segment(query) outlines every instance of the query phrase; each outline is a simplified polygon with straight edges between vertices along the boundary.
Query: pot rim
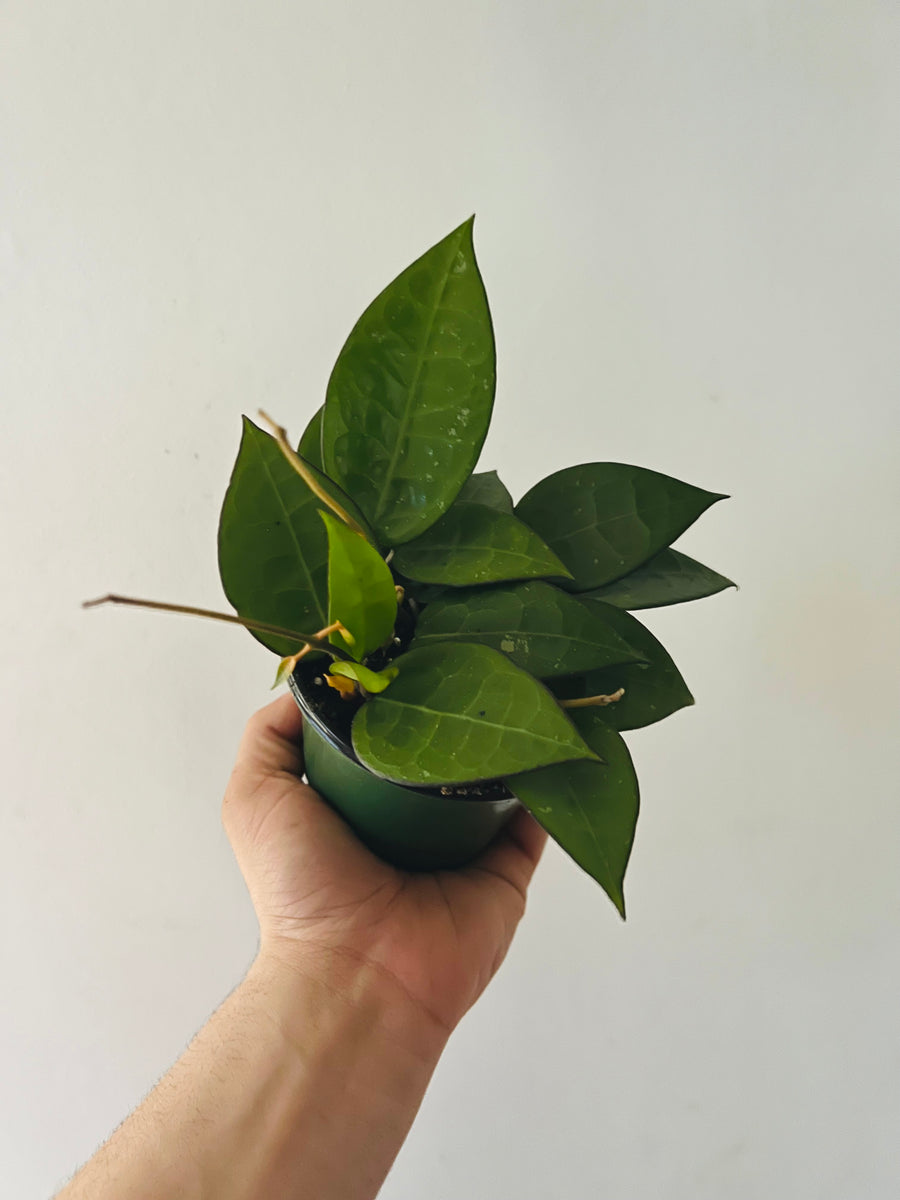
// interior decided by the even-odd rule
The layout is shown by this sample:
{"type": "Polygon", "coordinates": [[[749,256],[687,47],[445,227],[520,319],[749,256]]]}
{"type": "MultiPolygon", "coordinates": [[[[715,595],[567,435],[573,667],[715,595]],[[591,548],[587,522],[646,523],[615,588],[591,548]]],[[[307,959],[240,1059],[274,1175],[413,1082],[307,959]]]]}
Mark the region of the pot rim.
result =
{"type": "MultiPolygon", "coordinates": [[[[352,746],[331,729],[312,708],[294,672],[287,679],[290,690],[302,713],[304,721],[308,721],[331,747],[371,774],[373,778],[413,793],[461,803],[506,803],[517,798],[507,789],[507,796],[490,798],[475,796],[465,796],[449,795],[439,787],[401,783],[378,776],[360,761],[352,746]]],[[[474,786],[495,781],[486,779],[472,781],[466,785],[444,785],[451,788],[462,786],[474,786]]]]}

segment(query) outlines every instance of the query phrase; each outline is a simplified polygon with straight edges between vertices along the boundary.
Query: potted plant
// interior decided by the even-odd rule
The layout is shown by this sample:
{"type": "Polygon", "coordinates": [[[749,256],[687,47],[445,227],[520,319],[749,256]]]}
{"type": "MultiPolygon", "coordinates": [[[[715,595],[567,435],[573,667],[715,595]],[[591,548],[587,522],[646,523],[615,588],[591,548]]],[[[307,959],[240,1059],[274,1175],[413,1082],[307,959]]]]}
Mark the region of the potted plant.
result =
{"type": "Polygon", "coordinates": [[[261,413],[266,429],[245,417],[240,447],[221,512],[217,553],[223,588],[236,616],[112,595],[90,603],[119,602],[193,613],[242,624],[280,660],[275,684],[286,680],[304,714],[304,750],[309,781],[381,856],[412,870],[452,867],[472,860],[521,803],[603,888],[624,917],[623,881],[638,813],[638,783],[621,733],[660,720],[694,700],[664,647],[629,611],[697,599],[734,585],[670,546],[720,496],[643,467],[594,461],[554,472],[515,503],[495,472],[474,472],[490,422],[495,390],[495,349],[488,302],[474,253],[471,218],[417,259],[382,291],[356,322],[333,367],[324,401],[294,449],[283,429],[261,413]]]}

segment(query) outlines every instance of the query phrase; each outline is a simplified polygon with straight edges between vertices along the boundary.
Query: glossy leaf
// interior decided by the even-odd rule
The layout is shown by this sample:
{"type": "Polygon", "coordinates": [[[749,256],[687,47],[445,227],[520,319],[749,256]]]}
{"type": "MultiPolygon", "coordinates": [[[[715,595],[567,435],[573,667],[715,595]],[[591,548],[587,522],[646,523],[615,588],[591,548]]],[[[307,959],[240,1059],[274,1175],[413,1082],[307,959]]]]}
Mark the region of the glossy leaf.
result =
{"type": "Polygon", "coordinates": [[[353,720],[352,735],[354,748],[361,761],[376,775],[399,782],[429,786],[458,784],[499,777],[555,762],[595,757],[547,689],[496,651],[481,645],[435,645],[414,649],[396,661],[400,672],[388,691],[364,703],[353,720]]]}
{"type": "Polygon", "coordinates": [[[580,597],[582,603],[602,609],[603,618],[646,659],[648,665],[630,664],[605,668],[554,682],[553,690],[560,697],[570,698],[613,693],[620,687],[625,687],[625,694],[619,701],[602,709],[603,719],[617,730],[627,730],[650,725],[693,703],[694,699],[675,664],[663,646],[647,628],[628,612],[594,599],[580,597]]]}
{"type": "MultiPolygon", "coordinates": [[[[327,536],[318,512],[322,504],[283,456],[274,438],[245,417],[240,447],[221,511],[218,535],[218,556],[220,576],[227,598],[240,616],[283,626],[317,631],[328,623],[327,536]]],[[[256,632],[252,635],[280,656],[295,653],[302,644],[279,636],[256,632]]],[[[334,484],[316,472],[319,483],[357,517],[355,506],[334,484]]]]}
{"type": "Polygon", "coordinates": [[[514,507],[511,495],[500,479],[496,471],[474,473],[465,482],[457,498],[457,503],[475,503],[482,504],[501,512],[512,514],[514,507]]]}
{"type": "Polygon", "coordinates": [[[380,671],[374,671],[357,662],[337,661],[330,666],[329,675],[341,676],[359,683],[366,691],[372,694],[378,694],[384,691],[397,676],[399,668],[393,664],[380,671]]]}
{"type": "Polygon", "coordinates": [[[539,678],[568,674],[614,664],[640,660],[641,656],[605,621],[600,608],[583,604],[572,595],[540,580],[457,595],[450,593],[428,605],[418,620],[413,647],[436,643],[475,642],[488,645],[504,653],[518,666],[539,678]]]}
{"type": "Polygon", "coordinates": [[[657,554],[641,567],[618,580],[588,594],[620,608],[635,610],[664,606],[695,600],[716,594],[727,588],[736,586],[732,581],[691,558],[673,549],[666,549],[657,554]]]}
{"type": "Polygon", "coordinates": [[[566,568],[535,532],[512,515],[478,504],[458,503],[436,524],[419,537],[396,550],[392,565],[402,574],[420,582],[464,586],[547,576],[566,576],[566,568]]]}
{"type": "Polygon", "coordinates": [[[586,742],[601,758],[602,762],[581,761],[552,766],[506,778],[507,785],[559,845],[594,879],[601,885],[624,919],[625,915],[623,881],[632,846],[639,809],[639,787],[629,751],[620,735],[606,723],[597,710],[584,709],[572,711],[573,721],[586,742]]]}
{"type": "Polygon", "coordinates": [[[324,473],[321,446],[321,435],[323,408],[320,407],[310,421],[300,440],[298,452],[302,458],[324,473]]]}
{"type": "Polygon", "coordinates": [[[397,545],[420,534],[447,510],[475,465],[490,422],[495,386],[494,340],[487,300],[475,257],[470,218],[393,280],[361,316],[340,353],[329,380],[323,422],[323,459],[327,473],[352,495],[369,519],[381,545],[397,545]]]}
{"type": "Polygon", "coordinates": [[[634,570],[681,535],[710,505],[726,497],[691,486],[668,476],[639,467],[615,463],[588,463],[562,470],[537,483],[516,506],[516,514],[541,535],[568,568],[574,578],[573,591],[593,590],[634,570]]]}
{"type": "Polygon", "coordinates": [[[397,614],[397,597],[391,571],[377,550],[366,540],[330,513],[319,510],[327,532],[329,549],[328,566],[328,624],[339,621],[353,637],[352,645],[337,631],[330,635],[331,642],[361,661],[388,640],[392,635],[397,614]]]}

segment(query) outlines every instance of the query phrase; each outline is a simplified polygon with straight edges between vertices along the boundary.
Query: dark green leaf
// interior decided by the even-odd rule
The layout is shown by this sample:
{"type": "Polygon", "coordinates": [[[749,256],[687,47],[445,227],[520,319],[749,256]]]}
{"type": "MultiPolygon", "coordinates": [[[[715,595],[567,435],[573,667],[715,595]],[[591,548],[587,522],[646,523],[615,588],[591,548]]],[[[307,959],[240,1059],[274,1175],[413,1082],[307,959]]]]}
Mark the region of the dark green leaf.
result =
{"type": "Polygon", "coordinates": [[[363,537],[349,528],[330,513],[319,510],[327,531],[329,547],[328,572],[329,624],[339,620],[353,637],[352,645],[337,631],[330,635],[330,641],[361,661],[387,641],[392,635],[397,613],[397,598],[391,571],[377,550],[363,537]]]}
{"type": "Polygon", "coordinates": [[[305,460],[324,473],[321,446],[321,436],[323,408],[320,408],[313,416],[302,436],[298,449],[299,455],[305,460]]]}
{"type": "MultiPolygon", "coordinates": [[[[245,417],[240,447],[221,511],[218,536],[218,556],[220,575],[227,598],[240,616],[290,628],[315,631],[327,625],[327,537],[318,512],[322,504],[282,455],[274,438],[245,417]]],[[[256,632],[252,635],[280,656],[296,653],[302,644],[280,637],[256,632]]],[[[316,473],[321,485],[357,517],[355,506],[333,483],[316,473]]]]}
{"type": "Polygon", "coordinates": [[[416,785],[450,785],[503,776],[556,762],[595,757],[560,707],[544,687],[500,653],[482,645],[438,644],[411,651],[397,660],[399,675],[386,692],[366,702],[355,715],[352,731],[354,749],[363,763],[379,777],[416,785]]]}
{"type": "Polygon", "coordinates": [[[369,519],[382,545],[397,545],[419,535],[449,507],[475,465],[490,422],[495,386],[494,340],[486,296],[474,254],[471,218],[418,259],[383,291],[358,320],[340,354],[329,381],[323,421],[323,455],[326,471],[352,495],[369,519]]]}
{"type": "Polygon", "coordinates": [[[593,599],[580,597],[582,603],[603,609],[603,618],[647,660],[648,665],[628,664],[593,671],[586,674],[554,682],[553,691],[561,697],[571,698],[614,693],[620,687],[625,687],[625,695],[617,702],[601,710],[605,722],[620,730],[639,728],[663,719],[681,708],[694,704],[694,700],[683,678],[666,650],[648,629],[626,611],[593,599]]]}
{"type": "Polygon", "coordinates": [[[517,505],[516,514],[541,535],[569,569],[574,579],[571,590],[582,591],[598,588],[634,570],[681,535],[710,505],[725,497],[692,486],[654,471],[618,463],[588,463],[561,470],[536,484],[517,505]]]}
{"type": "Polygon", "coordinates": [[[422,607],[445,595],[448,590],[445,586],[422,583],[408,578],[398,572],[394,574],[396,582],[403,587],[405,594],[416,602],[418,606],[422,607]]]}
{"type": "Polygon", "coordinates": [[[404,575],[421,582],[464,586],[529,578],[567,575],[566,569],[556,556],[529,527],[513,516],[479,504],[461,503],[453,506],[438,523],[414,540],[396,549],[393,561],[395,568],[404,575]]]}
{"type": "Polygon", "coordinates": [[[691,558],[673,549],[665,549],[657,554],[641,567],[618,580],[588,594],[620,608],[635,610],[664,606],[704,598],[736,585],[730,580],[691,558]]]}
{"type": "Polygon", "coordinates": [[[478,503],[509,514],[513,513],[514,506],[511,495],[500,479],[496,471],[475,473],[467,479],[458,495],[457,503],[478,503]]]}
{"type": "Polygon", "coordinates": [[[639,809],[638,782],[627,747],[618,733],[608,726],[596,709],[573,710],[574,723],[589,746],[602,758],[603,762],[582,761],[552,766],[507,778],[507,785],[560,846],[593,878],[601,885],[624,919],[625,915],[623,881],[632,846],[639,809]]]}
{"type": "Polygon", "coordinates": [[[618,663],[633,662],[641,658],[605,621],[598,607],[583,604],[572,595],[540,580],[527,583],[493,588],[456,596],[452,593],[429,604],[419,619],[413,645],[418,646],[440,642],[478,642],[503,652],[518,666],[539,678],[568,674],[618,663]]]}

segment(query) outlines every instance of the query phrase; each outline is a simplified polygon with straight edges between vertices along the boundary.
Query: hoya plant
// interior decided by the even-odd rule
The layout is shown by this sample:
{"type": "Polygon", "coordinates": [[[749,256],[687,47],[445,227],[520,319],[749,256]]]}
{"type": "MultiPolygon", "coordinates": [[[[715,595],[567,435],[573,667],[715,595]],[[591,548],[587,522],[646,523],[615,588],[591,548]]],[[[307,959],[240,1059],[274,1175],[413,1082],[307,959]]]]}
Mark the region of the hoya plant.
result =
{"type": "Polygon", "coordinates": [[[217,549],[221,580],[235,617],[174,605],[150,604],[242,623],[280,661],[275,675],[308,696],[347,753],[373,778],[469,803],[488,795],[512,796],[528,808],[563,849],[600,884],[624,917],[623,881],[638,817],[639,787],[622,733],[659,721],[694,701],[667,651],[632,612],[707,597],[733,584],[671,546],[721,495],[643,467],[592,461],[553,472],[515,502],[495,471],[475,471],[490,423],[495,391],[495,347],[490,312],[474,251],[471,218],[416,260],[380,293],[357,321],[336,360],[323,402],[294,446],[283,428],[260,413],[260,424],[245,416],[240,446],[221,512],[217,549]]]}

